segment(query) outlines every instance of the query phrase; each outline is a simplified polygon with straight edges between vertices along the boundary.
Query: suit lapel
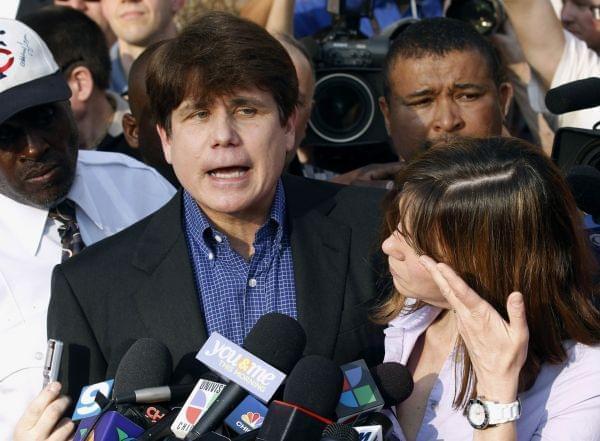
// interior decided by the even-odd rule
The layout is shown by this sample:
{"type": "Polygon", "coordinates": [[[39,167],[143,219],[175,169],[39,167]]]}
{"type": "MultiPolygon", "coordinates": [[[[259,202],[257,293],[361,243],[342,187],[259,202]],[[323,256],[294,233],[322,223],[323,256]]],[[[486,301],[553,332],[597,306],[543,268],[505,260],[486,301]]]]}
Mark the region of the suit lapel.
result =
{"type": "Polygon", "coordinates": [[[318,354],[329,357],[333,355],[341,318],[350,246],[351,232],[349,228],[330,219],[327,215],[335,205],[330,194],[311,194],[312,186],[301,181],[286,177],[284,183],[290,228],[292,251],[295,277],[296,295],[299,322],[307,333],[308,341],[305,354],[318,354]]]}
{"type": "Polygon", "coordinates": [[[196,291],[195,282],[182,224],[182,202],[181,191],[178,195],[154,215],[140,239],[133,262],[134,266],[149,274],[145,284],[135,295],[139,311],[146,328],[157,333],[156,337],[165,342],[172,350],[174,356],[198,349],[207,337],[196,291]]]}

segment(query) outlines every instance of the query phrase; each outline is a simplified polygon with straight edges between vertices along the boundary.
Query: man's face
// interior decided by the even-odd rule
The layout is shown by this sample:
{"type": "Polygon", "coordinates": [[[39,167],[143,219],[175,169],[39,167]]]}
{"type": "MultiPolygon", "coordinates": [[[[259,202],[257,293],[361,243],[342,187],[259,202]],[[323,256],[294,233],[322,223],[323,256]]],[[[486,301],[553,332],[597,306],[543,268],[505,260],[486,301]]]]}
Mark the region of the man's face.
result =
{"type": "Polygon", "coordinates": [[[483,58],[478,52],[469,50],[464,52],[454,51],[444,56],[428,56],[417,59],[396,59],[391,69],[390,80],[390,103],[380,97],[380,107],[384,116],[387,129],[397,153],[403,160],[409,160],[425,149],[430,144],[447,139],[464,136],[476,137],[499,136],[502,130],[502,122],[512,95],[512,88],[507,82],[498,88],[495,84],[483,58]]]}
{"type": "Polygon", "coordinates": [[[595,6],[600,7],[600,0],[564,0],[561,15],[561,19],[564,27],[569,31],[582,40],[586,42],[589,47],[595,51],[600,52],[600,19],[596,19],[592,8],[595,6]]]}
{"type": "Polygon", "coordinates": [[[67,194],[74,179],[77,155],[77,130],[67,102],[57,102],[27,109],[17,114],[0,124],[0,193],[18,202],[42,208],[48,208],[67,194]]]}
{"type": "Polygon", "coordinates": [[[258,89],[240,90],[231,96],[218,97],[212,104],[204,106],[197,105],[190,99],[185,100],[171,114],[172,132],[168,137],[162,127],[158,128],[167,161],[172,164],[177,177],[183,186],[194,198],[210,219],[229,217],[251,221],[263,218],[267,214],[276,188],[276,184],[283,170],[286,153],[292,149],[294,144],[294,114],[282,127],[277,105],[270,93],[258,89]]]}
{"type": "Polygon", "coordinates": [[[119,40],[123,40],[127,43],[132,45],[145,47],[155,41],[170,24],[173,19],[174,14],[182,4],[182,0],[101,0],[102,10],[112,29],[117,36],[119,40]]]}

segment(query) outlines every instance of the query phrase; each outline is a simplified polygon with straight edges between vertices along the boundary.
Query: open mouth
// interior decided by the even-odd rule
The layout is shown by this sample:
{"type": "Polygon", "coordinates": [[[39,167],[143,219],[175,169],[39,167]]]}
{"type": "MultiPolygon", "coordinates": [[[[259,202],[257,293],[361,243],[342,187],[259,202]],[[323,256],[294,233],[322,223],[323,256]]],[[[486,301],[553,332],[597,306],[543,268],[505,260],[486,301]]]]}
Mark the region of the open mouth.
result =
{"type": "Polygon", "coordinates": [[[243,178],[247,173],[250,167],[238,166],[229,167],[217,168],[209,171],[208,174],[213,177],[220,179],[236,179],[243,178]]]}

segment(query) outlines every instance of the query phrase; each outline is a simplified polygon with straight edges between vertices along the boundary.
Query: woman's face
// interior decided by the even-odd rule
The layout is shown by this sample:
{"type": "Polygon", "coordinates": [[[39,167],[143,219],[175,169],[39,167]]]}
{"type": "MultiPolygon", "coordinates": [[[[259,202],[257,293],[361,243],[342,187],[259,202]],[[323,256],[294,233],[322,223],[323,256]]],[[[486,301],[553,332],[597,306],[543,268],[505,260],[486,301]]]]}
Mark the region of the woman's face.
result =
{"type": "Polygon", "coordinates": [[[394,285],[398,292],[406,297],[413,298],[441,308],[450,308],[427,269],[421,264],[415,251],[408,243],[398,227],[382,244],[382,250],[388,257],[388,262],[394,285]]]}

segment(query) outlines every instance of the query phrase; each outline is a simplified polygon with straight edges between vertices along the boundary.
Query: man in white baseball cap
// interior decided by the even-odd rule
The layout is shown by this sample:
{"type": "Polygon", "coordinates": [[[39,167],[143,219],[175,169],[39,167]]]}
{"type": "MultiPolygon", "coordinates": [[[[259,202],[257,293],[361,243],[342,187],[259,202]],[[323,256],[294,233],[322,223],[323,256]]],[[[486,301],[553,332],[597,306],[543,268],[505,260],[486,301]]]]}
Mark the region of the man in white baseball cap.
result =
{"type": "Polygon", "coordinates": [[[117,232],[159,208],[174,194],[174,189],[154,170],[124,155],[92,151],[78,152],[77,132],[69,103],[71,92],[49,50],[37,34],[18,20],[0,19],[0,347],[4,353],[0,360],[0,440],[22,440],[45,439],[54,431],[53,440],[67,439],[73,424],[67,421],[55,425],[68,405],[68,399],[59,397],[60,385],[52,383],[42,391],[42,371],[46,346],[46,316],[50,293],[51,274],[54,266],[79,252],[86,246],[117,232]],[[35,399],[13,433],[17,419],[36,395],[35,399]]]}

